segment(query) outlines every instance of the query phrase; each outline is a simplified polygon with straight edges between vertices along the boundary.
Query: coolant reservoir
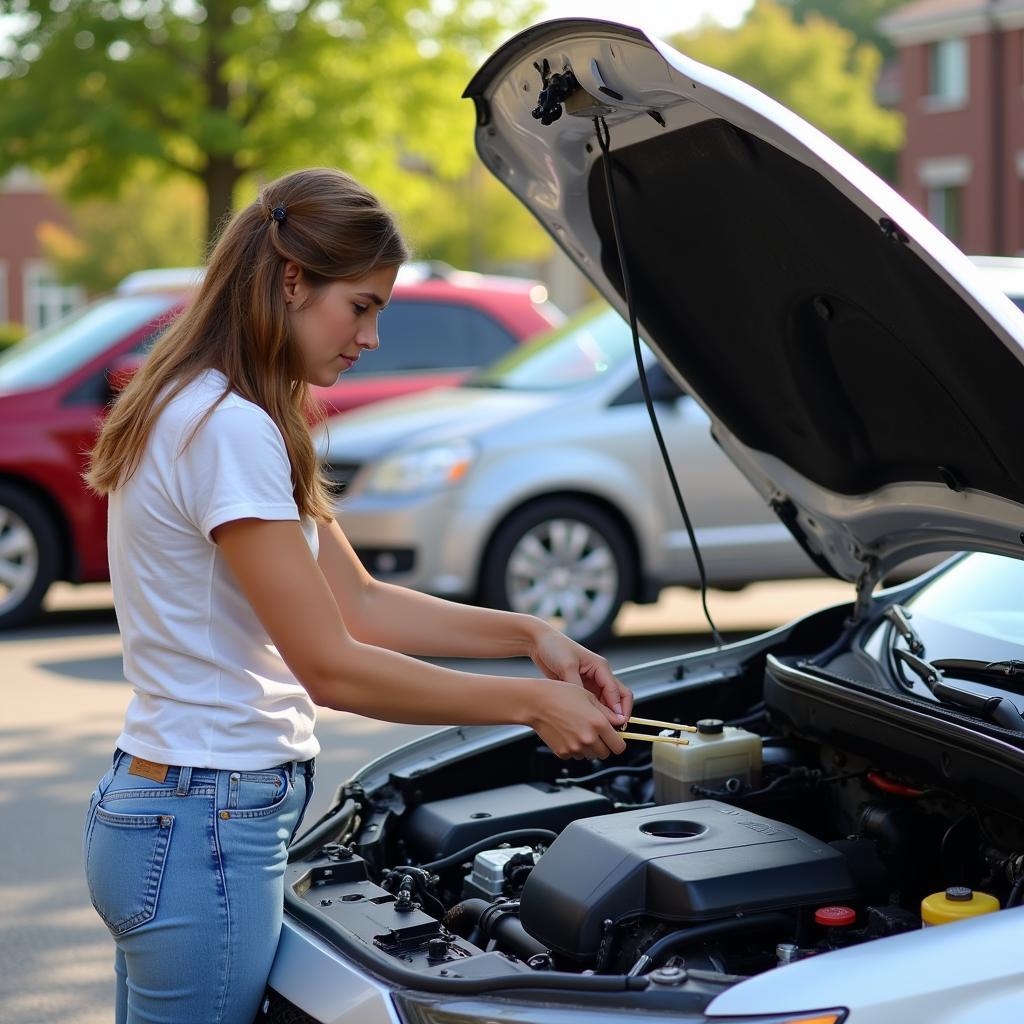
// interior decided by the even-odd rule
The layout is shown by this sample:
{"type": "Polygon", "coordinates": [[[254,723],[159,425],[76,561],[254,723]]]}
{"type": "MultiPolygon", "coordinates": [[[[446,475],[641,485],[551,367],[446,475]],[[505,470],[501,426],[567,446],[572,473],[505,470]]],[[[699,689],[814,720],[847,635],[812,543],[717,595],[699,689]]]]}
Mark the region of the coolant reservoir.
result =
{"type": "Polygon", "coordinates": [[[947,889],[943,892],[931,894],[922,900],[921,911],[924,927],[944,924],[1000,910],[999,901],[989,894],[972,891],[969,887],[955,886],[947,889]]]}
{"type": "Polygon", "coordinates": [[[737,778],[746,785],[757,787],[760,783],[762,764],[762,743],[759,735],[737,727],[726,726],[719,719],[704,719],[696,722],[698,732],[681,734],[690,742],[686,745],[666,743],[653,743],[653,772],[655,783],[655,801],[659,803],[674,803],[704,798],[691,794],[690,787],[695,784],[714,789],[721,789],[729,779],[737,778]]]}

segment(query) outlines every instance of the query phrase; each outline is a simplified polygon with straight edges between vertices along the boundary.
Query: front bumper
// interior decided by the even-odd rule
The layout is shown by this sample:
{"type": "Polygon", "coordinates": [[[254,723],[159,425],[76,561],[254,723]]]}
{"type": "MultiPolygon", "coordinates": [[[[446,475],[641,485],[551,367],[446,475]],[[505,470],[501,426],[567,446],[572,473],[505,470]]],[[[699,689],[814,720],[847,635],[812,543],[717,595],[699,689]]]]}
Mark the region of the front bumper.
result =
{"type": "Polygon", "coordinates": [[[481,558],[492,528],[491,514],[488,510],[466,507],[456,501],[456,491],[449,490],[419,495],[389,495],[355,494],[341,499],[336,511],[339,524],[370,572],[378,578],[444,597],[470,599],[476,595],[481,558]]]}

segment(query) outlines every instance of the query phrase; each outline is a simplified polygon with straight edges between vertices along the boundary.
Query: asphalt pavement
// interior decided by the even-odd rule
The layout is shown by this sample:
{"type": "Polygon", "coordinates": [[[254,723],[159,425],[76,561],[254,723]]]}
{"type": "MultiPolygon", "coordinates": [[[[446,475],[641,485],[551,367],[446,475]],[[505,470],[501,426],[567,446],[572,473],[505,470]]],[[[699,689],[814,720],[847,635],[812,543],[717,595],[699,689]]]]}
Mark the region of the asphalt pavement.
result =
{"type": "MultiPolygon", "coordinates": [[[[53,587],[44,617],[31,628],[0,635],[3,697],[0,738],[0,1019],[5,1024],[109,1024],[113,1015],[112,941],[90,905],[81,869],[81,827],[89,793],[107,766],[131,690],[122,673],[121,647],[108,586],[53,587]]],[[[619,636],[603,651],[614,670],[708,645],[698,594],[670,589],[656,606],[625,608],[617,625],[619,636]]],[[[336,786],[369,760],[395,746],[431,731],[433,727],[397,725],[339,712],[321,711],[317,730],[323,750],[318,760],[317,791],[306,820],[313,821],[326,809],[336,786]]],[[[737,637],[762,631],[826,604],[850,599],[852,587],[824,580],[755,585],[736,594],[711,591],[710,606],[719,629],[737,637]]],[[[537,674],[528,660],[476,662],[450,660],[438,662],[456,667],[511,674],[537,674]]]]}

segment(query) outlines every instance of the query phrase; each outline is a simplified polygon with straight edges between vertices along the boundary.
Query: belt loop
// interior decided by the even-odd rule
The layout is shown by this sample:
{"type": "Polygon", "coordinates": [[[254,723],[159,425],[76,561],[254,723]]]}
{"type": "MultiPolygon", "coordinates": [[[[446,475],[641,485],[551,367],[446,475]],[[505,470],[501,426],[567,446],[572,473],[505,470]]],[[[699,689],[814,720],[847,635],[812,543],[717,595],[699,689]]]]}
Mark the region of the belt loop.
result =
{"type": "Polygon", "coordinates": [[[191,780],[192,770],[192,766],[183,766],[179,768],[179,774],[176,792],[176,796],[187,796],[191,780]]]}
{"type": "Polygon", "coordinates": [[[126,756],[124,751],[120,748],[116,746],[112,759],[112,769],[116,772],[117,769],[122,759],[126,756]]]}

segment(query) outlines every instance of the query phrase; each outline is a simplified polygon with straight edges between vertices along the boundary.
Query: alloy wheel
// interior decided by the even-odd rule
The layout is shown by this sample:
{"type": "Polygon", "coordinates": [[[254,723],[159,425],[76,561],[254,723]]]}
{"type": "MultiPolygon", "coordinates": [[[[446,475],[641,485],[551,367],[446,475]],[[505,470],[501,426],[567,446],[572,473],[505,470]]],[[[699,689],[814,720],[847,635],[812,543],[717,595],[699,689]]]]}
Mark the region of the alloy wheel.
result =
{"type": "Polygon", "coordinates": [[[38,578],[40,556],[35,537],[27,522],[11,508],[0,506],[0,616],[23,603],[38,578]]]}
{"type": "Polygon", "coordinates": [[[513,548],[507,562],[505,583],[509,604],[513,610],[535,615],[555,623],[570,636],[576,638],[590,636],[605,620],[616,603],[620,582],[618,561],[609,541],[589,524],[570,518],[554,518],[538,523],[523,534],[513,548]]]}

